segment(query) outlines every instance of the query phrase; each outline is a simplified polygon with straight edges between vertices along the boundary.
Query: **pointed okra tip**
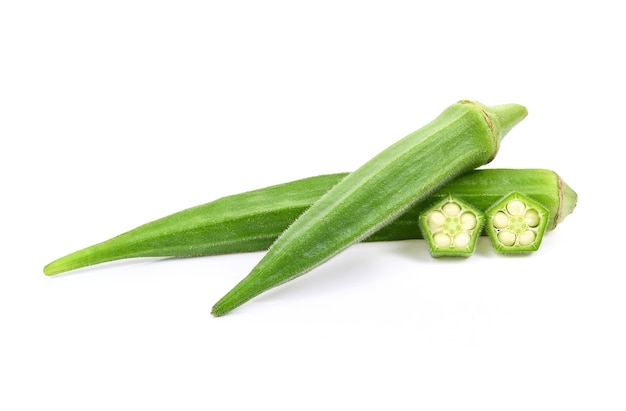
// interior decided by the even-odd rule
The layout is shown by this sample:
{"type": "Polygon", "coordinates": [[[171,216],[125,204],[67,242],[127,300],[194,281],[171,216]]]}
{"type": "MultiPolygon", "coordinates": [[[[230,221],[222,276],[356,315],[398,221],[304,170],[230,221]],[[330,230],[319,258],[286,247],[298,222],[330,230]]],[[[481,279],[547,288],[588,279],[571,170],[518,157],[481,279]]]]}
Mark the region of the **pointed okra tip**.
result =
{"type": "Polygon", "coordinates": [[[56,260],[44,266],[43,271],[46,276],[53,276],[63,272],[68,271],[68,270],[63,262],[63,261],[56,260]]]}
{"type": "Polygon", "coordinates": [[[249,275],[241,281],[227,293],[217,302],[212,306],[211,315],[215,317],[220,317],[225,315],[262,292],[258,289],[254,278],[249,275]]]}
{"type": "Polygon", "coordinates": [[[226,314],[231,310],[227,309],[224,309],[220,304],[216,304],[212,307],[211,311],[211,315],[214,317],[220,317],[226,314]]]}

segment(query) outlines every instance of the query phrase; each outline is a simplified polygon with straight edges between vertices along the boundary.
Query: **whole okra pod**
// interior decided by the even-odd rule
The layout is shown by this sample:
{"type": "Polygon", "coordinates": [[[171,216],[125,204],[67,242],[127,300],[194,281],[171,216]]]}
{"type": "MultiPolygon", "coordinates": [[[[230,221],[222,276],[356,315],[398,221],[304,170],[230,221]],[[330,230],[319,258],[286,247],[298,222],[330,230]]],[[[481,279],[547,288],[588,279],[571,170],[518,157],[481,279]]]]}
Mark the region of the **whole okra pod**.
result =
{"type": "MultiPolygon", "coordinates": [[[[45,274],[52,275],[106,262],[130,258],[149,257],[188,257],[259,251],[266,250],[276,239],[299,215],[349,173],[337,173],[306,178],[225,197],[160,218],[102,242],[77,251],[53,261],[44,268],[45,274]]],[[[554,229],[576,206],[577,195],[554,171],[543,169],[478,169],[469,172],[450,182],[424,200],[415,204],[395,220],[370,236],[363,241],[391,241],[422,238],[422,234],[418,226],[418,217],[427,207],[450,195],[462,198],[484,212],[498,200],[511,191],[523,192],[549,209],[548,230],[554,229]]]]}
{"type": "Polygon", "coordinates": [[[528,114],[523,106],[512,104],[488,107],[474,101],[462,101],[451,106],[430,123],[390,146],[333,187],[300,216],[272,245],[266,254],[246,277],[213,306],[212,314],[218,317],[225,314],[267,290],[291,280],[307,272],[349,246],[362,240],[396,218],[411,206],[454,178],[491,161],[497,153],[501,138],[528,114]]]}

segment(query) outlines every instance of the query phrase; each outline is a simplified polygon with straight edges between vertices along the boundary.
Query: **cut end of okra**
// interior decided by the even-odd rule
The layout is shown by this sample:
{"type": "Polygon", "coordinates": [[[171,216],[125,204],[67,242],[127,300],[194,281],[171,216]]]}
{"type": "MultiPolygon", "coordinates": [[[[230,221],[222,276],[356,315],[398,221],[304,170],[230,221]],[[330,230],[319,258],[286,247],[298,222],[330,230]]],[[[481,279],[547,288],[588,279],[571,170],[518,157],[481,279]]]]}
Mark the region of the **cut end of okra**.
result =
{"type": "Polygon", "coordinates": [[[432,257],[452,256],[469,257],[473,252],[484,222],[484,214],[479,210],[453,196],[448,196],[447,198],[431,207],[420,215],[419,220],[421,230],[430,247],[432,257]]]}
{"type": "Polygon", "coordinates": [[[577,204],[578,197],[576,192],[569,186],[559,177],[559,195],[561,200],[560,205],[557,216],[555,218],[555,226],[561,222],[566,216],[572,213],[575,208],[577,204]]]}
{"type": "Polygon", "coordinates": [[[523,253],[537,251],[540,245],[547,225],[549,213],[547,209],[535,201],[518,192],[513,192],[499,201],[486,212],[486,229],[496,251],[500,253],[523,253]]]}

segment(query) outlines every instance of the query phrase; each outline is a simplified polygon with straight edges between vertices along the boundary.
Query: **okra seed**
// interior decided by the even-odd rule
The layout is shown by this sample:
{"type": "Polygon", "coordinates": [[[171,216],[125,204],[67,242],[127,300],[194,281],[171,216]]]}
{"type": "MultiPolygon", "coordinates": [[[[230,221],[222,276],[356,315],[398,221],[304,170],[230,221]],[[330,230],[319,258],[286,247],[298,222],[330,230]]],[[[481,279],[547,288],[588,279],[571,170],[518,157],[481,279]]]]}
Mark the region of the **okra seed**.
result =
{"type": "Polygon", "coordinates": [[[525,231],[519,235],[519,244],[523,246],[527,246],[531,244],[535,241],[536,235],[532,230],[527,230],[525,231]]]}
{"type": "Polygon", "coordinates": [[[509,213],[514,216],[520,216],[524,214],[525,209],[525,205],[522,201],[515,199],[514,199],[507,204],[506,208],[509,213]]]}
{"type": "Polygon", "coordinates": [[[442,212],[437,211],[433,211],[428,217],[428,223],[429,227],[434,228],[438,228],[444,225],[446,219],[442,212]]]}
{"type": "Polygon", "coordinates": [[[527,225],[531,227],[536,227],[539,223],[540,219],[539,215],[537,211],[533,209],[529,209],[526,213],[524,217],[524,219],[527,225]]]}
{"type": "Polygon", "coordinates": [[[449,235],[445,233],[441,232],[437,233],[433,236],[433,237],[435,244],[440,247],[447,247],[451,244],[451,239],[449,235]]]}
{"type": "Polygon", "coordinates": [[[468,246],[471,240],[471,239],[470,235],[464,232],[461,232],[454,237],[454,245],[461,248],[466,247],[468,246]]]}
{"type": "Polygon", "coordinates": [[[501,243],[506,246],[511,246],[515,243],[516,239],[516,235],[512,232],[508,230],[501,230],[497,235],[498,238],[501,243]]]}
{"type": "Polygon", "coordinates": [[[442,212],[448,216],[456,216],[460,213],[461,209],[461,207],[457,204],[453,202],[450,202],[446,204],[442,207],[442,212]]]}
{"type": "Polygon", "coordinates": [[[476,226],[477,222],[476,216],[472,213],[470,212],[466,212],[462,214],[460,218],[461,226],[463,229],[468,230],[472,229],[476,226]]]}
{"type": "Polygon", "coordinates": [[[509,224],[509,217],[503,212],[497,212],[494,216],[492,220],[492,223],[495,228],[501,229],[507,227],[509,224]]]}

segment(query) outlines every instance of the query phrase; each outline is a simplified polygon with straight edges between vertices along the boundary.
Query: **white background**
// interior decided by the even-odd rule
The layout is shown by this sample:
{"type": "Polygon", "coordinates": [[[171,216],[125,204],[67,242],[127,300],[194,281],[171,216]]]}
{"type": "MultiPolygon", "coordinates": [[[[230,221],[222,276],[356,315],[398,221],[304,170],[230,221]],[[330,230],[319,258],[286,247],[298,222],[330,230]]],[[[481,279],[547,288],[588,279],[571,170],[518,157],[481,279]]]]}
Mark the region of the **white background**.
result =
{"type": "Polygon", "coordinates": [[[625,103],[623,14],[610,1],[448,2],[105,1],[5,1],[0,4],[0,175],[2,180],[0,299],[0,410],[268,409],[503,410],[626,410],[626,280],[624,276],[623,158],[625,103]],[[474,99],[490,105],[513,102],[527,106],[530,115],[504,139],[499,155],[488,167],[550,168],[560,174],[579,195],[578,207],[557,229],[547,235],[539,251],[523,258],[496,256],[486,238],[480,240],[476,254],[464,261],[433,260],[423,240],[356,245],[307,275],[260,296],[224,318],[211,318],[210,307],[254,266],[263,253],[184,259],[149,259],[113,263],[52,278],[44,277],[42,267],[53,259],[168,214],[227,195],[313,175],[353,170],[393,142],[419,128],[459,99],[474,99]]]}

